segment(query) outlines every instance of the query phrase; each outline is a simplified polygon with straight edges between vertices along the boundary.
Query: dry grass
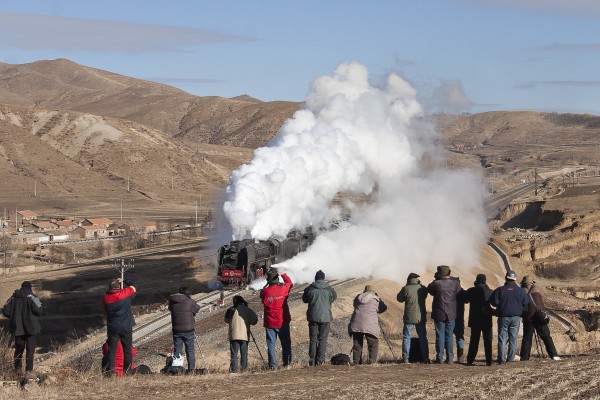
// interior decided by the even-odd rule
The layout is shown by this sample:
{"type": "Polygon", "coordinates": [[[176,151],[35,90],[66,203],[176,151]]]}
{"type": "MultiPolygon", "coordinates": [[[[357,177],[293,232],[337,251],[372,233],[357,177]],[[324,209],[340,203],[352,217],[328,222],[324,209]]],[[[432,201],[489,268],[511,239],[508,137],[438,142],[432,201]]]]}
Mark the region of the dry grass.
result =
{"type": "Polygon", "coordinates": [[[377,399],[388,398],[441,399],[456,398],[465,399],[502,398],[509,399],[600,399],[600,377],[596,374],[600,364],[600,356],[575,358],[560,362],[543,361],[515,362],[501,367],[428,365],[398,365],[392,364],[354,367],[332,366],[328,365],[315,368],[291,368],[273,372],[252,372],[236,375],[224,373],[196,376],[167,376],[159,375],[126,377],[122,379],[105,379],[95,375],[73,375],[65,374],[43,385],[29,385],[27,390],[23,392],[15,388],[0,389],[0,399],[60,399],[67,398],[106,399],[122,399],[125,393],[129,399],[195,398],[212,399],[306,399],[317,398],[340,399],[377,399]]]}

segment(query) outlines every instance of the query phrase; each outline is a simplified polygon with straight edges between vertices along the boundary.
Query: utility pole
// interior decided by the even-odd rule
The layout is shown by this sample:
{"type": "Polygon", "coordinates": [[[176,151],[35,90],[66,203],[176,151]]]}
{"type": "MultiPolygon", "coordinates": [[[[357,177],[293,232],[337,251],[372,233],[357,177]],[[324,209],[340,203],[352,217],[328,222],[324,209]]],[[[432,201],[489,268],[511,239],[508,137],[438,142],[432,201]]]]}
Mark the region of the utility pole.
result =
{"type": "Polygon", "coordinates": [[[171,191],[174,191],[174,177],[172,174],[171,185],[171,191]]]}
{"type": "MultiPolygon", "coordinates": [[[[134,268],[134,259],[124,259],[118,258],[114,260],[114,266],[116,270],[120,272],[121,275],[121,279],[124,280],[124,275],[125,271],[134,268]]],[[[123,282],[121,282],[121,290],[123,287],[123,282]]]]}
{"type": "Polygon", "coordinates": [[[198,223],[198,201],[196,201],[195,206],[195,224],[197,227],[198,223]]]}
{"type": "Polygon", "coordinates": [[[129,194],[130,190],[130,178],[128,175],[127,180],[127,191],[129,194]]]}
{"type": "Polygon", "coordinates": [[[120,219],[122,222],[123,218],[123,208],[122,197],[120,200],[120,219]]]}
{"type": "Polygon", "coordinates": [[[534,176],[535,196],[539,195],[538,194],[538,190],[537,177],[537,168],[534,168],[534,176]]]}
{"type": "Polygon", "coordinates": [[[37,197],[37,181],[34,181],[34,197],[37,197]]]}

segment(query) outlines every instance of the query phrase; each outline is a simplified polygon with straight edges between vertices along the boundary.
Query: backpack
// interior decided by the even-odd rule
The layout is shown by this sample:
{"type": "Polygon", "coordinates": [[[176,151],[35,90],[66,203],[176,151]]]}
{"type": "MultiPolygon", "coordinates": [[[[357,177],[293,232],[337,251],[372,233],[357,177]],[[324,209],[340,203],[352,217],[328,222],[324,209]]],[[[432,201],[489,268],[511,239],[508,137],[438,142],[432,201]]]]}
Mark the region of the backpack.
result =
{"type": "Polygon", "coordinates": [[[419,363],[424,361],[423,358],[420,345],[419,340],[418,338],[411,338],[410,342],[409,361],[409,362],[414,363],[419,363]]]}
{"type": "Polygon", "coordinates": [[[160,372],[167,375],[181,375],[185,374],[185,370],[183,366],[184,358],[182,354],[178,357],[170,355],[166,359],[166,366],[160,372]]]}
{"type": "Polygon", "coordinates": [[[339,353],[331,357],[331,364],[334,365],[347,365],[347,366],[351,365],[351,360],[349,355],[344,353],[339,353]]]}

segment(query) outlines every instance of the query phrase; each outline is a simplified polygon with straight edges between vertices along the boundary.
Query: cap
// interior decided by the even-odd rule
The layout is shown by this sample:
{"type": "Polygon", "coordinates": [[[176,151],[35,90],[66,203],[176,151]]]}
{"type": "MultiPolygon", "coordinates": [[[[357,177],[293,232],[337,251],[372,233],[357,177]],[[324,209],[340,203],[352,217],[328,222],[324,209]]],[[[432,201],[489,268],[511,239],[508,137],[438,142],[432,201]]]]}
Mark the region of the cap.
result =
{"type": "Polygon", "coordinates": [[[516,278],[516,274],[513,270],[509,270],[506,275],[505,278],[507,280],[516,281],[517,277],[516,278]]]}
{"type": "Polygon", "coordinates": [[[375,289],[373,285],[366,285],[364,291],[365,292],[375,292],[375,289]]]}
{"type": "Polygon", "coordinates": [[[320,270],[316,272],[315,276],[315,280],[323,280],[325,279],[325,275],[323,271],[321,270],[320,270]]]}
{"type": "Polygon", "coordinates": [[[520,285],[523,286],[536,283],[532,276],[526,275],[522,278],[520,285]]]}
{"type": "Polygon", "coordinates": [[[439,272],[439,276],[442,277],[449,276],[451,272],[450,267],[445,265],[441,265],[437,267],[437,272],[439,272]]]}

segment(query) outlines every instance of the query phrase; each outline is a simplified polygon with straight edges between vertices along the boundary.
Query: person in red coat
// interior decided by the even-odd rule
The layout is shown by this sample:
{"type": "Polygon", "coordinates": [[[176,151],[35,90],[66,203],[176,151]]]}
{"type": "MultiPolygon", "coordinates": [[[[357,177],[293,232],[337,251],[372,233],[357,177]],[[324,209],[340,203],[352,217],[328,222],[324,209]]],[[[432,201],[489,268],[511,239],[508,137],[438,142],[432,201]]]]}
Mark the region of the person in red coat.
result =
{"type": "MultiPolygon", "coordinates": [[[[123,376],[124,357],[123,350],[122,346],[120,342],[118,342],[116,354],[115,359],[115,374],[118,376],[123,376]]],[[[108,363],[108,358],[109,348],[108,341],[103,344],[102,349],[103,356],[102,363],[103,370],[106,370],[108,363]]],[[[132,354],[131,369],[135,368],[133,358],[136,354],[136,350],[132,346],[131,350],[132,354]]]]}
{"type": "Polygon", "coordinates": [[[287,273],[279,274],[276,269],[271,268],[267,274],[267,286],[261,290],[260,295],[264,308],[264,325],[266,333],[266,339],[268,350],[268,358],[269,368],[273,370],[277,369],[277,363],[275,355],[275,348],[277,337],[280,339],[282,350],[282,356],[283,366],[290,365],[292,358],[291,348],[290,327],[291,316],[287,300],[293,284],[287,273]],[[283,280],[283,285],[279,280],[279,275],[283,280]]]}

